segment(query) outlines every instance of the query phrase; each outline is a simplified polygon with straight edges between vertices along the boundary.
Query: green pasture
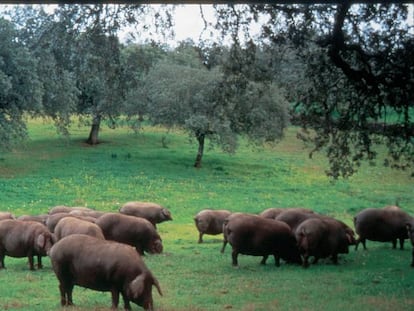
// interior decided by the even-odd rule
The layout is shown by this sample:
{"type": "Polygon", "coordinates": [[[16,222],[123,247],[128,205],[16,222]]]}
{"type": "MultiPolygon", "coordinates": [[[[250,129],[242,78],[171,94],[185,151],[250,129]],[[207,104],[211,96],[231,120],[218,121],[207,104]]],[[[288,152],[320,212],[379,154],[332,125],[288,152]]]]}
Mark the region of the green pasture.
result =
{"type": "MultiPolygon", "coordinates": [[[[414,216],[414,180],[409,174],[380,166],[364,165],[356,175],[349,179],[332,182],[324,173],[326,162],[321,154],[309,159],[308,150],[296,137],[296,128],[290,128],[282,142],[274,146],[254,147],[241,140],[237,154],[228,155],[217,149],[206,149],[202,169],[193,168],[197,145],[189,143],[189,137],[177,129],[167,134],[163,128],[145,127],[138,134],[124,127],[113,130],[103,127],[100,136],[102,143],[93,147],[84,144],[89,128],[72,126],[70,139],[59,138],[53,125],[39,120],[30,120],[29,125],[29,140],[14,150],[0,154],[0,210],[12,212],[16,215],[46,213],[50,207],[57,205],[86,206],[105,211],[117,211],[121,204],[131,200],[152,201],[170,208],[174,221],[158,225],[164,244],[164,254],[144,257],[144,260],[159,280],[164,295],[160,297],[157,292],[153,291],[156,310],[336,310],[414,310],[414,269],[409,267],[411,260],[411,246],[407,240],[405,250],[391,250],[391,243],[378,243],[367,241],[368,251],[350,249],[350,253],[341,257],[338,267],[325,260],[308,268],[283,264],[276,268],[271,257],[266,266],[261,266],[259,257],[239,256],[239,269],[231,266],[231,246],[221,255],[221,236],[206,236],[204,244],[197,244],[198,236],[192,218],[200,209],[211,208],[257,213],[269,207],[307,207],[338,218],[352,225],[352,216],[365,207],[380,207],[397,203],[414,216]],[[162,138],[167,142],[167,148],[163,147],[162,138]]],[[[6,269],[0,271],[0,310],[61,310],[58,283],[51,269],[49,258],[44,258],[45,269],[33,272],[28,270],[27,259],[5,258],[6,269]]],[[[108,310],[111,304],[110,293],[102,293],[76,287],[74,293],[75,307],[66,310],[108,310]]],[[[139,310],[139,306],[133,305],[133,310],[139,310]]]]}

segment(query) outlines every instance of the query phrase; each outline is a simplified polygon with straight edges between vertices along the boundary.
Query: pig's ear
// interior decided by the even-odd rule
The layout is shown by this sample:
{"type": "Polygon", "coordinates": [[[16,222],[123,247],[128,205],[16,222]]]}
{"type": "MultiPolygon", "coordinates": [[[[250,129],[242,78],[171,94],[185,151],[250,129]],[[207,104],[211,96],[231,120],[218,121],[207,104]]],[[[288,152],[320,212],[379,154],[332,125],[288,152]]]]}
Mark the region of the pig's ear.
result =
{"type": "Polygon", "coordinates": [[[171,214],[169,210],[165,208],[163,208],[162,211],[163,216],[167,218],[166,219],[172,220],[172,218],[171,214]]]}
{"type": "Polygon", "coordinates": [[[145,284],[145,275],[143,274],[141,274],[138,276],[130,283],[129,288],[131,295],[134,299],[138,299],[142,294],[144,290],[145,284]]]}

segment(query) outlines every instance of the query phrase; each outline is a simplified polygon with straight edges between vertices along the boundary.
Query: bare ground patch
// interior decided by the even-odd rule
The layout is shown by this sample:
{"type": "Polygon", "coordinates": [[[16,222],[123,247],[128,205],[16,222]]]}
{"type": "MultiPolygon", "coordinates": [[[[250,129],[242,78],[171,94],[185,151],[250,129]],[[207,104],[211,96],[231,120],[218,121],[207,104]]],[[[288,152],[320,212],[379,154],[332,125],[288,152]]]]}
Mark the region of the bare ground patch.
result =
{"type": "Polygon", "coordinates": [[[414,299],[409,299],[403,298],[401,299],[385,297],[369,296],[360,301],[362,305],[366,305],[369,309],[374,310],[381,311],[410,310],[414,310],[414,299]]]}

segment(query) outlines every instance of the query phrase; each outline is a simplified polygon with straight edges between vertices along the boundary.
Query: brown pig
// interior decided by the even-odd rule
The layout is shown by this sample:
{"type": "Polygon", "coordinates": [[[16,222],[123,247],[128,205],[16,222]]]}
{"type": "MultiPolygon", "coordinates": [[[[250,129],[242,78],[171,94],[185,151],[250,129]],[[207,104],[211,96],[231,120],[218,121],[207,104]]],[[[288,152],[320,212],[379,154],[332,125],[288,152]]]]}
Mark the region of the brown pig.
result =
{"type": "Polygon", "coordinates": [[[145,264],[134,248],[128,245],[112,241],[101,240],[90,236],[79,234],[75,234],[66,237],[56,243],[49,252],[53,269],[59,282],[59,287],[62,306],[68,306],[73,305],[72,292],[75,285],[99,291],[110,291],[112,295],[112,309],[118,308],[119,298],[120,293],[124,302],[124,309],[131,310],[130,301],[142,307],[146,310],[153,310],[152,286],[156,287],[160,295],[162,295],[159,283],[145,264]]]}
{"type": "Polygon", "coordinates": [[[225,222],[223,231],[225,236],[225,240],[232,246],[232,262],[233,266],[238,266],[238,254],[243,254],[257,256],[264,256],[260,264],[265,264],[269,254],[274,256],[276,266],[280,266],[280,257],[288,263],[294,263],[301,264],[302,262],[296,243],[295,237],[291,231],[290,227],[285,223],[275,220],[265,218],[255,215],[239,213],[235,213],[228,217],[225,222]]]}
{"type": "Polygon", "coordinates": [[[334,264],[338,264],[338,254],[349,253],[349,245],[353,244],[354,240],[352,235],[346,227],[344,227],[343,223],[332,218],[310,218],[299,224],[295,233],[298,247],[304,259],[303,263],[304,267],[309,267],[309,257],[314,256],[313,264],[318,262],[319,258],[324,258],[331,257],[334,264]]]}
{"type": "Polygon", "coordinates": [[[359,212],[354,218],[354,223],[356,232],[359,236],[355,248],[356,250],[360,241],[363,245],[364,249],[366,249],[366,240],[385,242],[391,242],[394,249],[396,248],[397,240],[399,240],[400,249],[403,249],[404,245],[404,240],[408,238],[406,225],[413,220],[413,217],[398,207],[394,206],[387,206],[383,208],[366,208],[359,212]]]}
{"type": "Polygon", "coordinates": [[[33,257],[37,255],[37,264],[38,268],[42,268],[42,264],[41,257],[47,255],[47,253],[52,246],[55,239],[46,226],[38,222],[17,220],[4,220],[0,222],[0,269],[5,268],[4,259],[6,255],[12,257],[20,258],[24,257],[28,257],[30,269],[34,271],[34,262],[33,257]]]}
{"type": "Polygon", "coordinates": [[[57,241],[69,235],[76,234],[83,234],[95,237],[96,238],[104,240],[105,238],[101,229],[97,224],[84,220],[73,217],[63,217],[57,224],[54,231],[57,241]]]}
{"type": "Polygon", "coordinates": [[[202,238],[204,234],[213,235],[223,234],[223,226],[224,220],[232,213],[227,210],[218,210],[204,209],[195,215],[194,220],[197,228],[199,232],[199,236],[198,243],[202,243],[203,239],[202,238]]]}
{"type": "Polygon", "coordinates": [[[173,220],[170,211],[166,208],[158,204],[150,202],[146,202],[132,201],[133,202],[128,202],[123,205],[119,210],[120,213],[131,216],[140,217],[144,218],[148,220],[155,226],[159,223],[173,220]]]}
{"type": "Polygon", "coordinates": [[[259,212],[259,216],[266,218],[276,219],[280,214],[285,212],[288,211],[294,211],[304,213],[312,213],[314,212],[310,209],[299,207],[282,208],[276,207],[272,207],[274,208],[270,208],[263,210],[260,214],[259,212]]]}
{"type": "Polygon", "coordinates": [[[106,213],[106,214],[97,219],[96,223],[102,230],[106,239],[128,244],[135,247],[139,254],[143,255],[144,251],[153,254],[162,252],[163,248],[162,241],[158,233],[152,224],[147,220],[143,218],[125,215],[117,213],[106,213]]]}
{"type": "Polygon", "coordinates": [[[0,212],[0,220],[13,219],[15,219],[15,217],[12,213],[8,212],[0,212]]]}

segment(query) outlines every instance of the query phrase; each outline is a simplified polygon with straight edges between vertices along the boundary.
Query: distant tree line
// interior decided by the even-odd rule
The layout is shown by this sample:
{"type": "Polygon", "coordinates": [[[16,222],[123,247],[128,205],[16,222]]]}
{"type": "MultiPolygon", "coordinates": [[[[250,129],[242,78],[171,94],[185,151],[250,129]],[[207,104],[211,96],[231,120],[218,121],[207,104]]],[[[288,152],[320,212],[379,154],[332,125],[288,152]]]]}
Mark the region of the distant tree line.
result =
{"type": "Polygon", "coordinates": [[[20,6],[12,10],[0,20],[0,147],[7,150],[27,135],[26,116],[38,116],[53,119],[60,134],[69,135],[74,117],[91,127],[86,143],[99,144],[99,131],[102,123],[114,129],[126,120],[131,127],[139,129],[143,122],[185,129],[198,146],[194,166],[201,167],[206,141],[231,153],[236,152],[239,136],[245,136],[253,143],[276,142],[283,138],[283,131],[291,122],[300,127],[299,137],[314,147],[313,151],[325,152],[330,162],[328,174],[334,178],[351,176],[363,160],[373,161],[377,156],[374,145],[385,145],[390,153],[384,164],[399,168],[412,168],[414,163],[414,101],[414,29],[408,22],[407,5],[387,4],[344,5],[216,5],[217,20],[211,27],[221,30],[224,37],[231,37],[230,44],[224,45],[215,41],[204,41],[196,45],[192,40],[182,41],[175,48],[155,42],[144,43],[120,42],[119,31],[123,25],[135,25],[138,33],[145,30],[142,20],[145,15],[154,14],[157,31],[166,31],[173,24],[171,7],[160,13],[145,5],[59,5],[52,14],[40,6],[20,6]],[[247,31],[249,24],[260,19],[262,24],[260,38],[251,38],[247,31]]]}
{"type": "MultiPolygon", "coordinates": [[[[79,6],[69,5],[59,7],[53,14],[47,14],[43,9],[30,6],[13,11],[13,22],[2,19],[2,23],[10,29],[3,42],[14,43],[7,53],[5,45],[1,49],[10,56],[5,62],[4,73],[17,81],[10,85],[11,92],[18,95],[22,89],[33,97],[18,96],[13,103],[11,97],[2,99],[11,127],[19,126],[20,132],[24,133],[24,115],[29,112],[33,115],[52,118],[61,133],[68,135],[73,116],[90,125],[90,133],[86,143],[94,145],[99,143],[99,129],[103,123],[113,128],[119,125],[120,118],[128,120],[131,126],[138,129],[143,120],[169,128],[178,127],[185,129],[198,145],[194,167],[201,167],[206,139],[228,152],[235,152],[239,134],[246,134],[252,142],[280,140],[288,123],[288,102],[282,88],[273,82],[272,74],[264,78],[252,72],[256,66],[254,56],[248,64],[244,59],[248,53],[241,49],[216,45],[200,48],[190,41],[182,42],[175,48],[160,45],[154,42],[146,44],[121,43],[117,34],[119,27],[117,21],[137,8],[117,8],[105,5],[79,6]],[[31,84],[20,83],[20,72],[30,72],[33,77],[23,76],[31,84]],[[233,72],[228,68],[239,67],[245,74],[233,72]],[[17,68],[9,68],[7,63],[16,64],[17,68]],[[24,56],[12,51],[21,50],[24,56]],[[234,53],[239,53],[238,58],[234,58],[234,53]]],[[[18,135],[13,136],[2,140],[3,147],[9,146],[18,135]]],[[[263,51],[258,51],[264,58],[269,56],[263,51]]]]}

